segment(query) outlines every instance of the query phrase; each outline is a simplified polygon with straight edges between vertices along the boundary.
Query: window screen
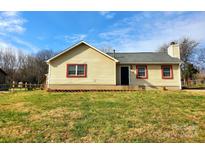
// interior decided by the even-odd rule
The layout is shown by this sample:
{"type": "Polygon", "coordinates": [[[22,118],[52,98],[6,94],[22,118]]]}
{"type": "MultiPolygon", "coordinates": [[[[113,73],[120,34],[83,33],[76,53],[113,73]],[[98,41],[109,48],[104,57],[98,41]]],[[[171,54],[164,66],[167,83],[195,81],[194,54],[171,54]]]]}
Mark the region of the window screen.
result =
{"type": "Polygon", "coordinates": [[[76,65],[69,65],[68,68],[68,75],[75,75],[76,73],[76,65]]]}
{"type": "Polygon", "coordinates": [[[85,65],[78,65],[77,68],[77,75],[84,75],[85,73],[85,65]]]}

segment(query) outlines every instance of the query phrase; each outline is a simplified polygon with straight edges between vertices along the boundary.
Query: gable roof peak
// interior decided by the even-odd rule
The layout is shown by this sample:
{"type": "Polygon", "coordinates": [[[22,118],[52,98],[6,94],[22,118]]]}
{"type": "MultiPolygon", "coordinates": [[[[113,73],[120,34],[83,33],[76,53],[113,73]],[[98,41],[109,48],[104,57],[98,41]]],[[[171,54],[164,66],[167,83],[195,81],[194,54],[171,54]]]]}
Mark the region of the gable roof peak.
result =
{"type": "Polygon", "coordinates": [[[83,40],[82,40],[77,43],[68,48],[67,48],[58,54],[51,58],[46,61],[48,63],[52,60],[67,52],[72,49],[78,46],[83,43],[84,44],[92,48],[98,52],[111,59],[115,61],[116,62],[118,62],[118,60],[111,56],[105,53],[93,46],[83,40]]]}

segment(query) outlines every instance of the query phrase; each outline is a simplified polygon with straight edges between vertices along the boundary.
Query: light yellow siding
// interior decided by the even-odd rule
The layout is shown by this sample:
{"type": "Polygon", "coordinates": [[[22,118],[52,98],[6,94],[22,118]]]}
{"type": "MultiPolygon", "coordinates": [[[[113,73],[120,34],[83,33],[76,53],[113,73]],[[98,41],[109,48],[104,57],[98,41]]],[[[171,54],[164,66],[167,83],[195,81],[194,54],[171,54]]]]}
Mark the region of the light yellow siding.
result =
{"type": "Polygon", "coordinates": [[[147,65],[148,73],[148,79],[137,79],[136,76],[136,66],[134,63],[131,68],[131,65],[123,65],[119,64],[121,65],[117,65],[117,74],[120,74],[118,75],[117,76],[117,83],[118,85],[121,84],[120,71],[120,67],[123,66],[127,66],[130,68],[129,73],[129,77],[130,85],[133,86],[144,86],[152,88],[163,87],[174,87],[178,89],[180,89],[180,68],[178,64],[176,64],[172,65],[173,71],[173,79],[162,79],[161,65],[155,64],[149,64],[147,65]]]}
{"type": "Polygon", "coordinates": [[[81,44],[60,56],[50,62],[49,67],[48,82],[50,85],[55,84],[81,84],[85,85],[87,84],[102,85],[100,84],[107,85],[116,85],[116,62],[113,60],[98,52],[94,49],[84,44],[81,44]],[[67,68],[67,64],[87,64],[87,77],[85,78],[67,78],[66,76],[67,68]]]}

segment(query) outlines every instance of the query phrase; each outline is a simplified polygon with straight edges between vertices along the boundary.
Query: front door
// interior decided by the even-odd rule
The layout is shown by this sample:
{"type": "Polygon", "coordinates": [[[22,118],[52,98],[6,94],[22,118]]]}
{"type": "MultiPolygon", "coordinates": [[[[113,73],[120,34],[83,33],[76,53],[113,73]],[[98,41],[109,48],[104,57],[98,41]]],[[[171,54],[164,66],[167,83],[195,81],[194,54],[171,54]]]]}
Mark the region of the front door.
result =
{"type": "Polygon", "coordinates": [[[129,85],[129,67],[121,67],[121,85],[129,85]]]}

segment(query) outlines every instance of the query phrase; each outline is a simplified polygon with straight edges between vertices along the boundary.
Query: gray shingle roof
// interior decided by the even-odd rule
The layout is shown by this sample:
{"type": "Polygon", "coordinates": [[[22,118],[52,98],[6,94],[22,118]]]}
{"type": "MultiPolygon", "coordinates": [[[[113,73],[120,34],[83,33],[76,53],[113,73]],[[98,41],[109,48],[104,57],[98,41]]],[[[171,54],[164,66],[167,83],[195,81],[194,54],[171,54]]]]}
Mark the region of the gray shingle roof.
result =
{"type": "MultiPolygon", "coordinates": [[[[143,52],[127,53],[121,53],[117,52],[119,53],[115,53],[115,59],[119,60],[120,63],[181,63],[181,61],[180,59],[169,56],[167,53],[159,52],[143,52]]],[[[113,57],[114,57],[114,54],[112,53],[106,53],[109,55],[113,57]]]]}

